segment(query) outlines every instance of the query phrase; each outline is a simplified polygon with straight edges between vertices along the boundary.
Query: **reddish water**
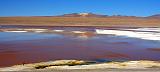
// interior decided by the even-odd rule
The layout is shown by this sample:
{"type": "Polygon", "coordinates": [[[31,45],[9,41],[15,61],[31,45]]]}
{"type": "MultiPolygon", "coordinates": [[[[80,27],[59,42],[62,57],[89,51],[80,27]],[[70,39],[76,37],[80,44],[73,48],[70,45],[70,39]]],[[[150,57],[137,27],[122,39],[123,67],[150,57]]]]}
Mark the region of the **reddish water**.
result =
{"type": "MultiPolygon", "coordinates": [[[[93,60],[160,60],[160,50],[159,52],[160,47],[160,43],[159,41],[155,41],[145,40],[133,38],[121,37],[110,35],[98,35],[94,33],[94,28],[65,28],[66,32],[56,33],[57,32],[51,33],[35,33],[31,32],[27,33],[18,33],[4,32],[0,32],[0,67],[11,66],[17,64],[30,63],[46,61],[53,60],[68,59],[72,59],[93,60]],[[71,33],[68,31],[72,31],[76,29],[77,30],[85,31],[85,33],[71,33]]],[[[60,29],[62,28],[57,28],[60,29]]]]}

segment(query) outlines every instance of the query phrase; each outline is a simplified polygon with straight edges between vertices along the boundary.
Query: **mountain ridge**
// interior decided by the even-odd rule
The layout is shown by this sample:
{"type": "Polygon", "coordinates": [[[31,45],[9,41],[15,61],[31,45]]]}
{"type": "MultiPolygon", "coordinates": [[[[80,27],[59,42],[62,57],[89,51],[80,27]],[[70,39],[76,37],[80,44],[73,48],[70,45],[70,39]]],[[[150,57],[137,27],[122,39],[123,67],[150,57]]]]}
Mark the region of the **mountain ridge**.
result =
{"type": "Polygon", "coordinates": [[[156,15],[148,16],[151,18],[160,18],[160,14],[154,14],[156,15]]]}
{"type": "MultiPolygon", "coordinates": [[[[140,16],[133,16],[119,15],[112,15],[112,16],[100,14],[90,13],[71,13],[69,14],[57,15],[57,17],[142,17],[140,16]]],[[[160,14],[154,14],[154,15],[143,17],[141,18],[148,18],[146,17],[151,18],[160,18],[160,14]]]]}

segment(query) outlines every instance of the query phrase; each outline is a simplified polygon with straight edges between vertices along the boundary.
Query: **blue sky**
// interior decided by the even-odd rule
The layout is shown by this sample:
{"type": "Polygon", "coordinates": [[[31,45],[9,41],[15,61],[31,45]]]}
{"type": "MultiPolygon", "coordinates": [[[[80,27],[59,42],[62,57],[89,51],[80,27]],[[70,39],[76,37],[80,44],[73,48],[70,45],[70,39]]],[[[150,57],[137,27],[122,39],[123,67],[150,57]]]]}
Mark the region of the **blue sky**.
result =
{"type": "Polygon", "coordinates": [[[65,14],[69,13],[73,13],[90,12],[99,14],[114,15],[120,15],[137,16],[147,16],[155,14],[160,14],[160,0],[0,0],[0,16],[49,16],[65,14]]]}

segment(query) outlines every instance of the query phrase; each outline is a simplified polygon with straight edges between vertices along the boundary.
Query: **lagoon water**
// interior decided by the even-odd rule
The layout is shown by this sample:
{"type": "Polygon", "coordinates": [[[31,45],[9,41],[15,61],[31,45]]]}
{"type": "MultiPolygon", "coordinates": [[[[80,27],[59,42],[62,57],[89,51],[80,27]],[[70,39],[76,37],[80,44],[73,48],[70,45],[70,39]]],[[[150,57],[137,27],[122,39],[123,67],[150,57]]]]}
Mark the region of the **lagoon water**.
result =
{"type": "Polygon", "coordinates": [[[90,60],[97,61],[102,62],[100,61],[115,60],[160,60],[160,28],[132,28],[118,27],[108,27],[102,28],[94,27],[43,27],[21,26],[0,26],[0,67],[11,66],[11,65],[28,63],[41,62],[53,60],[71,59],[90,60]]]}

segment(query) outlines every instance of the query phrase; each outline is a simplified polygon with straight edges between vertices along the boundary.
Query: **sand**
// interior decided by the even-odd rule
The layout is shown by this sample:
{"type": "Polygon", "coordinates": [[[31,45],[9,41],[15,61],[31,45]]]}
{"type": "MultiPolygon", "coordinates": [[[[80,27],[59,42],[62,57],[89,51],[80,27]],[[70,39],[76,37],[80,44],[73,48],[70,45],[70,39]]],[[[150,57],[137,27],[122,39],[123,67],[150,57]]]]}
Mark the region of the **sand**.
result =
{"type": "Polygon", "coordinates": [[[58,61],[54,61],[44,62],[31,64],[17,65],[9,67],[1,68],[0,67],[0,71],[27,71],[42,70],[84,70],[91,69],[89,70],[100,69],[127,69],[125,70],[130,69],[135,69],[133,70],[140,69],[144,69],[142,70],[149,69],[160,69],[160,62],[158,61],[147,61],[143,60],[139,61],[130,61],[114,62],[99,63],[95,63],[90,61],[74,60],[56,60],[58,61]]]}

